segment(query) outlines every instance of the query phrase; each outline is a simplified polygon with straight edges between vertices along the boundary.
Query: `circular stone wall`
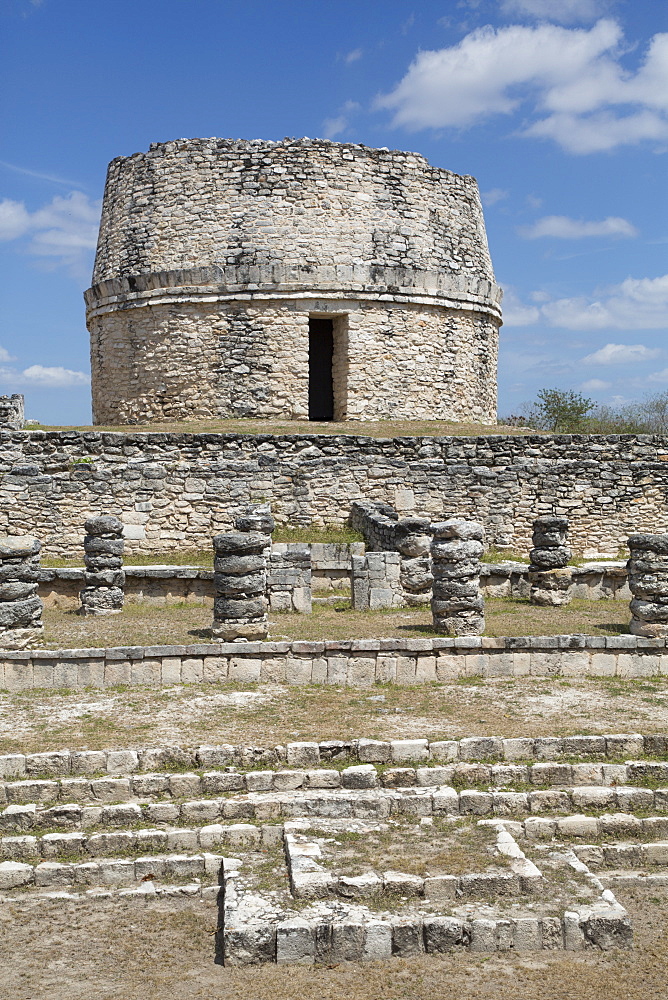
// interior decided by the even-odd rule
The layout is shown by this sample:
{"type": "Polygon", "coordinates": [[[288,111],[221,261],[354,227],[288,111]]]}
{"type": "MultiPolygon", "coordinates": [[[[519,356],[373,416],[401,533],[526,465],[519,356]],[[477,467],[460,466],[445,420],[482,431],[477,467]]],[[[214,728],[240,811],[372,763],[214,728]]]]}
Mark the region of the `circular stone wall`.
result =
{"type": "Polygon", "coordinates": [[[431,166],[417,154],[306,139],[276,142],[193,139],[153,145],[148,153],[113,160],[109,167],[92,288],[85,294],[91,342],[94,418],[97,423],[238,416],[311,417],[315,419],[495,419],[497,350],[501,291],[495,286],[476,181],[431,166]]]}

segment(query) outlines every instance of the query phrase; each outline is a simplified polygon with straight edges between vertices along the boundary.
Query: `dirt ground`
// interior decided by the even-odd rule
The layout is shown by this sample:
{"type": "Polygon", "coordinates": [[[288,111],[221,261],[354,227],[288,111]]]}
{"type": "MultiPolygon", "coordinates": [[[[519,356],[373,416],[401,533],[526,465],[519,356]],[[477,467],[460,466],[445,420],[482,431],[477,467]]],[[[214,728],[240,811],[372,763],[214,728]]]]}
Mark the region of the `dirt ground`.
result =
{"type": "Polygon", "coordinates": [[[258,685],[186,685],[160,689],[139,687],[100,690],[0,692],[0,753],[43,751],[53,749],[96,749],[169,745],[195,746],[228,743],[270,747],[294,740],[369,738],[458,738],[477,735],[498,735],[506,737],[668,731],[668,677],[629,680],[613,678],[565,679],[560,678],[466,679],[449,683],[406,687],[387,685],[361,689],[318,685],[300,686],[258,685]]]}
{"type": "Polygon", "coordinates": [[[228,1000],[465,1000],[664,1000],[667,994],[666,973],[668,958],[668,888],[618,892],[620,900],[629,910],[634,924],[635,944],[633,950],[583,953],[543,952],[520,955],[478,955],[426,956],[365,964],[345,963],[331,967],[275,966],[224,968],[214,964],[215,905],[197,902],[149,902],[69,903],[45,901],[0,906],[0,997],[9,1000],[125,1000],[228,1000]]]}

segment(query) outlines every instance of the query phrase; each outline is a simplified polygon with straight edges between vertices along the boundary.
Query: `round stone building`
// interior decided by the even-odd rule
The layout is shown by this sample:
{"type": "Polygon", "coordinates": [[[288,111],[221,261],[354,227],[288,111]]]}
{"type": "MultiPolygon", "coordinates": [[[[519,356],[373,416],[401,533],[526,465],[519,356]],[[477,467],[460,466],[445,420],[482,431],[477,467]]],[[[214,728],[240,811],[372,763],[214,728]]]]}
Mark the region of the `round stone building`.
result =
{"type": "Polygon", "coordinates": [[[226,417],[274,417],[325,420],[423,419],[488,420],[496,419],[496,367],[501,293],[494,280],[476,180],[433,167],[419,154],[318,140],[246,141],[211,138],[153,144],[148,152],[117,158],[109,165],[92,286],[85,294],[91,342],[93,411],[96,424],[226,417]]]}

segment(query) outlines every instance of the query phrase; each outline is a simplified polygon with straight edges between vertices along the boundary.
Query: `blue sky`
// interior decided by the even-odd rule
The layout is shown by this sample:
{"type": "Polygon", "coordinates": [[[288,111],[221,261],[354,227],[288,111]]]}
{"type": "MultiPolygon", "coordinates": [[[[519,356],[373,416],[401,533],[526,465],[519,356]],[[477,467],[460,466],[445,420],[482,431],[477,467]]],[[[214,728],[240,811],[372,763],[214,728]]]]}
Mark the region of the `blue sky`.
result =
{"type": "Polygon", "coordinates": [[[543,387],[573,389],[612,405],[668,389],[668,221],[666,171],[668,144],[668,2],[659,0],[309,0],[0,0],[0,392],[25,392],[28,416],[53,424],[89,423],[88,343],[81,292],[89,285],[106,165],[114,157],[148,149],[150,142],[197,136],[276,139],[302,135],[419,151],[435,165],[478,178],[497,279],[506,292],[499,367],[499,413],[516,412],[543,387]]]}

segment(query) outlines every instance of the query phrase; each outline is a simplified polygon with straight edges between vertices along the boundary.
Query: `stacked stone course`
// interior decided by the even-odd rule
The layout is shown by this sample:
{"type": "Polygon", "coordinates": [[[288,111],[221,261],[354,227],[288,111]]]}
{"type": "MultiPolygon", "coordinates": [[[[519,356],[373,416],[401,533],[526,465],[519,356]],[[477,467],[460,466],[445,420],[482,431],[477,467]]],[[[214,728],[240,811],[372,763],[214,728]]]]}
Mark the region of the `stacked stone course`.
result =
{"type": "Polygon", "coordinates": [[[40,636],[43,628],[41,619],[43,604],[37,594],[39,574],[41,542],[32,535],[18,536],[0,536],[0,645],[6,648],[23,648],[40,636]]]}
{"type": "Polygon", "coordinates": [[[121,613],[124,602],[125,574],[122,567],[122,559],[124,547],[122,522],[115,516],[104,515],[87,519],[85,523],[86,535],[84,539],[84,561],[85,565],[84,584],[79,596],[81,603],[80,613],[84,615],[99,615],[121,613]]]}
{"type": "Polygon", "coordinates": [[[570,603],[571,598],[572,571],[566,566],[572,554],[566,543],[569,523],[567,518],[547,515],[536,519],[533,524],[533,547],[530,553],[529,581],[531,586],[530,603],[540,606],[558,606],[570,603]]]}
{"type": "Polygon", "coordinates": [[[433,537],[431,549],[433,580],[433,594],[431,602],[434,630],[460,636],[481,634],[485,629],[484,602],[480,592],[480,558],[483,552],[483,526],[478,522],[453,519],[431,525],[433,537]]]}
{"type": "Polygon", "coordinates": [[[627,562],[629,587],[633,596],[629,606],[632,616],[629,629],[632,634],[641,636],[661,638],[668,637],[668,534],[633,534],[629,539],[630,558],[627,562]]]}
{"type": "Polygon", "coordinates": [[[406,605],[411,606],[428,605],[431,598],[433,579],[430,554],[431,532],[429,520],[420,518],[405,518],[397,523],[396,538],[396,545],[401,557],[400,566],[400,581],[406,605]]]}
{"type": "Polygon", "coordinates": [[[271,533],[274,529],[274,520],[267,505],[257,505],[235,520],[236,532],[216,535],[213,539],[214,553],[214,581],[215,591],[212,635],[224,641],[248,641],[265,639],[268,633],[267,566],[271,543],[271,533]]]}

